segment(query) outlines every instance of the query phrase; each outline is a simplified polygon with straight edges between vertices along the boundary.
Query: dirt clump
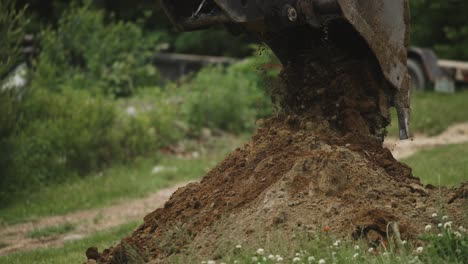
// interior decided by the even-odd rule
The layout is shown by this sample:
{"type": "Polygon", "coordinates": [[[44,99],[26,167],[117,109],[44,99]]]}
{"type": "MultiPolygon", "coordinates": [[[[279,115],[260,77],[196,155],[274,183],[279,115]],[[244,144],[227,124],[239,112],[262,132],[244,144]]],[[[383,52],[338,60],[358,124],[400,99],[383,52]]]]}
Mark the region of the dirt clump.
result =
{"type": "MultiPolygon", "coordinates": [[[[309,61],[285,67],[280,77],[281,85],[273,88],[273,101],[282,109],[274,117],[257,121],[257,130],[251,141],[233,152],[214,168],[198,183],[192,183],[178,190],[163,207],[146,216],[142,225],[118,245],[100,254],[99,263],[131,263],[132,256],[146,262],[159,263],[170,263],[172,258],[188,253],[196,258],[217,259],[222,256],[217,253],[223,248],[238,244],[257,246],[268,242],[275,233],[282,232],[291,234],[299,230],[310,233],[320,233],[325,226],[336,236],[351,239],[364,239],[377,246],[387,240],[389,236],[397,235],[406,240],[414,239],[423,231],[425,224],[433,223],[432,214],[444,209],[456,225],[465,221],[463,211],[466,204],[466,193],[460,189],[438,188],[422,185],[419,179],[413,177],[410,168],[394,159],[390,151],[382,146],[383,137],[389,121],[387,93],[391,92],[378,73],[374,60],[362,60],[333,51],[336,56],[332,59],[313,58],[309,61]],[[396,229],[387,228],[395,223],[398,227],[398,234],[394,233],[396,229]]],[[[293,239],[288,236],[282,239],[293,239]]]]}

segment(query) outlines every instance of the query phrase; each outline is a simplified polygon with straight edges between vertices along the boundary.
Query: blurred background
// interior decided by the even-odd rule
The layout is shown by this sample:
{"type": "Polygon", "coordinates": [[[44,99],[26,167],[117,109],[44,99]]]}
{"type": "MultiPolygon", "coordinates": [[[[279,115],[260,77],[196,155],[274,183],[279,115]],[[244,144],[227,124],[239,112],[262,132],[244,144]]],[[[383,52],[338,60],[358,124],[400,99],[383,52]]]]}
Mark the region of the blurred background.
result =
{"type": "MultiPolygon", "coordinates": [[[[160,201],[149,200],[149,207],[135,215],[127,214],[103,231],[103,225],[112,213],[105,209],[136,199],[144,199],[161,189],[200,178],[229,152],[244,143],[254,131],[255,121],[271,114],[275,109],[270,103],[267,86],[282,68],[272,53],[253,36],[245,33],[232,34],[223,27],[180,34],[173,29],[156,0],[94,0],[78,1],[0,0],[0,231],[0,262],[27,263],[34,259],[47,258],[46,263],[68,263],[70,259],[83,260],[84,246],[92,244],[107,246],[133,229],[144,214],[155,208],[160,201]],[[54,249],[40,250],[36,248],[51,247],[45,240],[64,246],[66,251],[54,249]],[[50,216],[68,216],[51,221],[50,216]],[[85,218],[80,212],[88,212],[92,217],[85,218]]],[[[468,179],[467,125],[468,119],[468,92],[464,88],[468,79],[468,24],[464,10],[468,10],[468,0],[411,0],[412,27],[411,42],[414,52],[408,65],[414,80],[413,113],[412,129],[414,136],[434,140],[416,147],[401,157],[414,168],[415,175],[422,178],[424,183],[455,185],[468,179]],[[433,79],[425,69],[426,63],[438,65],[444,74],[442,79],[433,79]],[[448,128],[462,124],[447,138],[458,139],[454,142],[442,137],[448,128]],[[424,56],[432,57],[427,63],[424,56]]],[[[396,129],[393,125],[389,130],[389,146],[395,146],[396,129]]],[[[126,206],[117,209],[124,212],[126,206]]]]}

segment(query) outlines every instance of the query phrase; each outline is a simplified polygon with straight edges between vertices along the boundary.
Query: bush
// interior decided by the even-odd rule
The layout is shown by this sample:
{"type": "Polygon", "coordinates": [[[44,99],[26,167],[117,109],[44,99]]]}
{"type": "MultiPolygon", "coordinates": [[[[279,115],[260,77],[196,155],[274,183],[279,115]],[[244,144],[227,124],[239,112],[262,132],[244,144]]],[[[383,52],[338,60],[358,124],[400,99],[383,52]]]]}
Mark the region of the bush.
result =
{"type": "Polygon", "coordinates": [[[271,112],[271,108],[267,94],[263,86],[264,81],[261,75],[250,67],[251,62],[247,61],[240,64],[234,65],[225,69],[218,67],[209,67],[201,70],[192,81],[185,85],[184,89],[187,89],[187,99],[185,103],[185,109],[189,123],[196,131],[203,127],[216,128],[233,132],[240,132],[254,128],[255,120],[261,116],[266,115],[271,112]]]}
{"type": "Polygon", "coordinates": [[[156,149],[157,135],[152,132],[150,120],[145,117],[133,117],[119,112],[114,101],[97,96],[92,96],[88,91],[65,88],[59,93],[53,92],[43,89],[32,89],[18,106],[16,114],[18,118],[14,126],[14,131],[0,143],[3,151],[1,158],[3,173],[0,179],[1,193],[0,198],[6,198],[8,193],[52,182],[60,182],[74,176],[82,176],[101,169],[115,162],[125,162],[156,149]]]}
{"type": "Polygon", "coordinates": [[[158,78],[156,69],[152,65],[151,57],[155,51],[156,38],[145,36],[140,26],[134,23],[118,21],[111,18],[109,23],[105,23],[103,11],[90,10],[89,3],[81,7],[73,6],[62,14],[56,30],[48,28],[40,33],[41,52],[36,64],[32,82],[38,86],[55,90],[67,87],[82,89],[97,88],[107,94],[119,96],[127,96],[133,94],[138,87],[157,83],[158,78]]]}

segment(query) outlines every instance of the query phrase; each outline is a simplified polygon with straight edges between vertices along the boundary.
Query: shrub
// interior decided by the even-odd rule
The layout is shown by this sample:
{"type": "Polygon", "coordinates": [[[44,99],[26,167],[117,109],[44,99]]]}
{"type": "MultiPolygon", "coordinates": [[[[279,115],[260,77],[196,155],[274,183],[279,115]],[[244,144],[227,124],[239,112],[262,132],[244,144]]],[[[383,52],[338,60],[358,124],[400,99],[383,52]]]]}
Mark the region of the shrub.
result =
{"type": "Polygon", "coordinates": [[[151,57],[153,56],[156,38],[145,36],[140,26],[134,23],[118,21],[110,18],[110,22],[106,23],[103,11],[90,10],[89,0],[88,3],[81,7],[73,6],[63,13],[55,30],[50,28],[41,32],[40,36],[41,52],[36,64],[32,82],[39,86],[57,90],[66,87],[81,89],[97,88],[107,94],[122,96],[132,95],[138,87],[156,83],[158,78],[156,69],[152,66],[151,57]]]}
{"type": "Polygon", "coordinates": [[[256,119],[265,117],[271,114],[272,108],[268,88],[271,83],[279,71],[267,67],[277,62],[271,51],[267,50],[263,47],[257,47],[257,55],[241,61],[226,68],[218,67],[208,67],[203,69],[191,80],[187,83],[183,85],[182,89],[185,93],[186,100],[184,103],[184,108],[187,119],[192,129],[196,131],[203,127],[216,128],[229,131],[236,133],[252,129],[256,119]]]}
{"type": "Polygon", "coordinates": [[[248,73],[242,72],[238,66],[234,66],[226,69],[219,67],[209,67],[200,71],[190,83],[186,84],[187,93],[187,99],[185,103],[185,107],[189,122],[196,131],[203,127],[216,128],[233,132],[239,132],[252,129],[256,120],[263,109],[269,109],[269,105],[266,101],[266,94],[263,89],[259,86],[260,82],[255,75],[248,73]]]}
{"type": "Polygon", "coordinates": [[[4,173],[0,179],[1,192],[0,198],[6,198],[8,194],[19,189],[27,189],[52,182],[60,182],[74,176],[84,176],[93,171],[97,171],[115,162],[126,162],[139,155],[143,155],[156,148],[156,135],[151,132],[149,119],[142,117],[132,117],[120,113],[116,107],[115,101],[99,96],[91,95],[89,91],[64,88],[60,93],[50,91],[46,89],[31,89],[23,101],[18,104],[16,115],[18,117],[12,133],[0,143],[8,152],[3,152],[1,157],[4,173]]]}

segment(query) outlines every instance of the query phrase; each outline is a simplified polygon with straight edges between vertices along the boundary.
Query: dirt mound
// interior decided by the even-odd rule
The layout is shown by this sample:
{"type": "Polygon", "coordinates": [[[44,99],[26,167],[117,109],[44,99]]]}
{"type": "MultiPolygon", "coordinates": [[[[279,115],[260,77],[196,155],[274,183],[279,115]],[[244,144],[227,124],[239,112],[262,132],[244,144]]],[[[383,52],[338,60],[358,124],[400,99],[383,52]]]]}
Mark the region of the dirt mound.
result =
{"type": "Polygon", "coordinates": [[[422,223],[431,223],[433,213],[445,210],[452,218],[455,224],[460,224],[463,219],[463,206],[466,202],[466,192],[456,189],[425,187],[411,173],[411,169],[395,160],[388,149],[382,147],[383,136],[389,120],[388,109],[390,103],[386,95],[389,90],[379,74],[373,59],[365,60],[326,49],[319,54],[326,56],[334,53],[333,59],[314,57],[309,61],[285,67],[280,79],[282,84],[273,88],[273,99],[282,110],[275,117],[258,121],[257,131],[250,142],[232,153],[205,176],[200,183],[192,183],[178,190],[164,206],[145,217],[144,222],[132,235],[99,256],[101,263],[134,263],[138,261],[169,263],[171,258],[192,249],[190,254],[208,259],[216,259],[218,250],[237,243],[245,245],[261,245],[278,232],[290,232],[301,229],[314,233],[327,226],[333,234],[350,239],[365,239],[377,245],[385,241],[388,235],[393,235],[392,223],[398,223],[398,235],[403,239],[411,239],[421,232],[422,223]]]}

